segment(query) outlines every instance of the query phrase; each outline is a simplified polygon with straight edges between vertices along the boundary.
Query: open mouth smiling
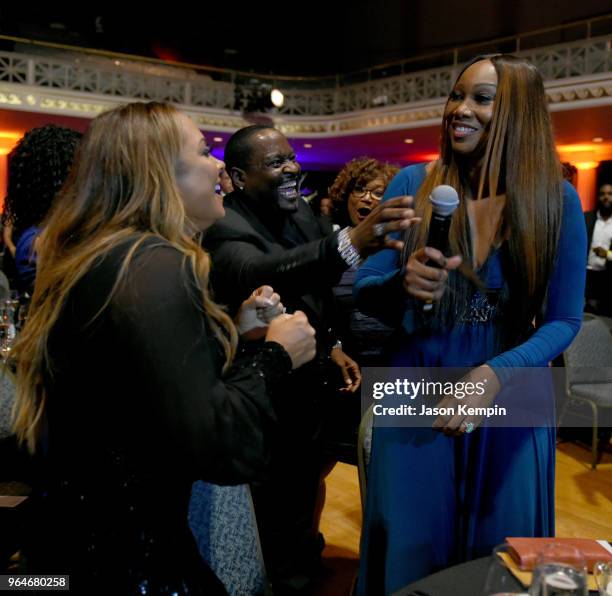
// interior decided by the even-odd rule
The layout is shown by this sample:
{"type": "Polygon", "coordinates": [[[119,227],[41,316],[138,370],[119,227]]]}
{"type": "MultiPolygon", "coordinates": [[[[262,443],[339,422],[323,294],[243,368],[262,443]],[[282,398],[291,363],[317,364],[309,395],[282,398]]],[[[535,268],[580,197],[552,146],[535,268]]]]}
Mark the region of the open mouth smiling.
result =
{"type": "Polygon", "coordinates": [[[452,123],[452,127],[455,138],[463,138],[468,136],[478,131],[476,127],[471,126],[464,123],[452,123]]]}
{"type": "Polygon", "coordinates": [[[278,189],[279,196],[286,200],[295,200],[299,197],[298,184],[297,180],[291,180],[293,181],[286,182],[279,186],[278,189]]]}

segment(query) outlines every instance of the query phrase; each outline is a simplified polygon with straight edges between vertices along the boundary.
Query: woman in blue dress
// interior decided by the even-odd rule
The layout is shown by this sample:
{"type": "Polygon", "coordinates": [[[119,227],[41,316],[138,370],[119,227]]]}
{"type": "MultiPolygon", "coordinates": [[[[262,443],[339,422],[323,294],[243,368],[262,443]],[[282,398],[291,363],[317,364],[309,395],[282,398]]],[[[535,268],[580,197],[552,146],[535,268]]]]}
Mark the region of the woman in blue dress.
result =
{"type": "MultiPolygon", "coordinates": [[[[486,400],[504,400],[503,384],[518,367],[544,367],[568,346],[579,329],[582,311],[585,269],[585,229],[579,198],[572,186],[562,180],[542,80],[535,67],[524,59],[506,55],[479,56],[462,70],[449,96],[443,119],[440,158],[432,164],[406,167],[391,182],[384,197],[411,195],[420,218],[406,233],[404,257],[387,249],[369,258],[358,273],[355,289],[359,309],[399,328],[389,365],[407,367],[471,367],[470,380],[487,382],[486,400]],[[449,239],[452,258],[425,246],[431,214],[429,195],[440,184],[452,185],[461,199],[452,221],[449,239]],[[431,314],[423,314],[423,303],[433,303],[431,314]]],[[[496,429],[474,416],[437,417],[431,428],[374,428],[362,543],[359,595],[388,594],[441,568],[490,553],[507,536],[554,536],[554,482],[555,422],[496,429]]],[[[467,397],[466,405],[483,405],[467,397]]],[[[529,394],[520,399],[529,408],[529,394]]],[[[552,391],[543,390],[552,401],[552,391]]]]}

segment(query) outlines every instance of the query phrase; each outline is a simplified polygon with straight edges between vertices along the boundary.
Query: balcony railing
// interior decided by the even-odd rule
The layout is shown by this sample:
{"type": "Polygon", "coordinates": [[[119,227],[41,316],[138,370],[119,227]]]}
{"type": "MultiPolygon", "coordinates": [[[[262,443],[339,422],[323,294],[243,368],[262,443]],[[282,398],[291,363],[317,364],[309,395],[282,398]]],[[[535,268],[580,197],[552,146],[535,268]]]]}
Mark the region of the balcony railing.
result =
{"type": "MultiPolygon", "coordinates": [[[[0,92],[2,83],[94,95],[125,100],[153,100],[169,102],[209,112],[218,110],[227,113],[234,110],[238,88],[258,76],[215,69],[206,74],[196,67],[174,66],[145,60],[119,59],[85,53],[68,52],[40,53],[40,46],[36,46],[37,53],[0,51],[0,92]]],[[[318,79],[288,78],[265,79],[281,88],[285,96],[284,106],[279,110],[281,115],[321,117],[445,98],[466,56],[467,48],[395,63],[339,77],[318,79]],[[433,60],[439,62],[445,55],[452,63],[443,66],[410,72],[405,70],[433,60]]],[[[561,80],[610,74],[612,70],[612,33],[590,38],[592,30],[591,21],[586,21],[587,38],[572,42],[516,51],[534,62],[549,85],[561,80]]],[[[473,55],[483,50],[500,49],[512,41],[515,50],[526,45],[524,36],[471,47],[473,55]]]]}

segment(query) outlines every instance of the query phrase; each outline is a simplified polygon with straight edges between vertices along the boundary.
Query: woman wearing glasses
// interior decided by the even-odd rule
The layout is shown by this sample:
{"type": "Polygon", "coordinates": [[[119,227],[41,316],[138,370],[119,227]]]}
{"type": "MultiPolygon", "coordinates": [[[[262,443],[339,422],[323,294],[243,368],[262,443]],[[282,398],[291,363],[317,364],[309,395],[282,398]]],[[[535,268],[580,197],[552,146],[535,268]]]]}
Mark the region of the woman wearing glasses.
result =
{"type": "MultiPolygon", "coordinates": [[[[389,183],[399,170],[396,166],[367,157],[361,157],[348,162],[338,175],[329,189],[329,197],[333,205],[332,220],[342,227],[349,226],[353,229],[368,218],[380,202],[389,183]]],[[[383,347],[393,330],[375,318],[364,314],[355,307],[353,296],[353,286],[357,270],[356,265],[347,269],[333,290],[336,299],[337,311],[335,319],[335,330],[345,353],[350,354],[355,360],[350,359],[350,364],[360,377],[360,366],[382,366],[381,355],[383,347]]],[[[330,413],[329,430],[330,450],[335,457],[345,462],[356,463],[357,435],[361,410],[359,399],[350,400],[344,396],[329,406],[335,410],[330,413]]],[[[336,357],[336,350],[332,350],[331,357],[336,357]]]]}
{"type": "MultiPolygon", "coordinates": [[[[365,156],[348,162],[338,175],[328,191],[334,208],[333,215],[334,222],[344,226],[357,226],[369,216],[374,208],[378,206],[390,181],[400,169],[395,166],[365,156]]],[[[359,312],[353,302],[352,290],[357,268],[353,266],[344,272],[339,283],[334,289],[338,305],[337,332],[345,347],[346,352],[354,356],[360,366],[371,366],[380,365],[379,358],[384,339],[389,335],[389,328],[373,318],[359,312]]]]}
{"type": "Polygon", "coordinates": [[[553,536],[555,443],[554,402],[550,380],[544,376],[549,362],[567,347],[581,326],[585,272],[585,232],[580,201],[573,187],[562,179],[541,75],[529,61],[512,56],[497,55],[477,57],[462,70],[447,99],[442,126],[440,158],[427,166],[420,164],[403,169],[390,184],[386,196],[414,195],[416,212],[423,222],[408,229],[404,259],[386,250],[371,257],[359,271],[356,282],[358,307],[396,325],[399,330],[391,364],[397,367],[426,367],[439,378],[443,367],[467,367],[471,383],[482,383],[485,392],[462,397],[457,390],[440,404],[454,409],[454,415],[431,416],[424,427],[375,427],[373,435],[362,546],[359,594],[388,594],[439,569],[487,554],[508,536],[553,536]],[[432,210],[429,199],[434,187],[444,184],[454,187],[461,198],[450,227],[450,258],[426,245],[432,210]],[[495,427],[467,408],[504,403],[515,427],[495,427]],[[522,380],[527,372],[549,383],[525,385],[526,392],[508,391],[509,384],[522,380]],[[535,413],[539,405],[546,406],[542,417],[535,413]],[[525,417],[517,420],[518,405],[525,417]],[[423,308],[426,303],[434,304],[430,312],[423,308]]]}

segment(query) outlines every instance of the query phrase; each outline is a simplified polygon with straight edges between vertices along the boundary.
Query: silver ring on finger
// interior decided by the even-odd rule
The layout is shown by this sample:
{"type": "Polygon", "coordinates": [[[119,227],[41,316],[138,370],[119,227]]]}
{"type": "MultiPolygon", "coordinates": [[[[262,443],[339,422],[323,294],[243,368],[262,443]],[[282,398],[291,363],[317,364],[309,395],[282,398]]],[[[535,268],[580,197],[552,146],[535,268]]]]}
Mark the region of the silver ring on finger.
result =
{"type": "Polygon", "coordinates": [[[384,238],[386,234],[386,225],[383,223],[377,223],[373,225],[373,234],[375,238],[380,239],[384,238]]]}
{"type": "Polygon", "coordinates": [[[475,424],[471,422],[466,422],[465,420],[461,422],[461,429],[467,434],[468,434],[472,433],[475,429],[475,424]]]}

